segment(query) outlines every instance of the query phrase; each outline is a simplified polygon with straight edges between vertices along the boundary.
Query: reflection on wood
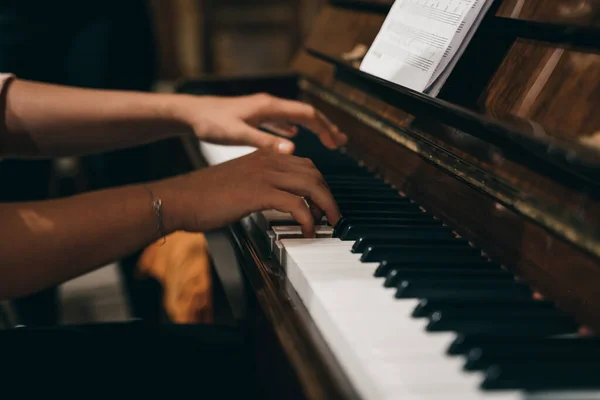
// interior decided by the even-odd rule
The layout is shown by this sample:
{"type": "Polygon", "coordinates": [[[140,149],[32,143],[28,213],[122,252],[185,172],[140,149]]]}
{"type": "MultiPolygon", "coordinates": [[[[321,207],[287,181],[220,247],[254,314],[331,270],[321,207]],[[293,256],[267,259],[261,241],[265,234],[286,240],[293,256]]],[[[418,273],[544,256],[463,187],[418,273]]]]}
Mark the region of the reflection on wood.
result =
{"type": "Polygon", "coordinates": [[[600,25],[600,0],[546,0],[542,1],[522,0],[504,0],[497,14],[499,16],[544,22],[590,26],[596,26],[600,25]]]}
{"type": "Polygon", "coordinates": [[[600,101],[600,55],[567,50],[547,45],[519,40],[515,44],[494,77],[483,96],[482,102],[488,112],[498,115],[509,114],[532,120],[551,131],[555,131],[574,139],[594,134],[600,130],[600,115],[597,111],[597,105],[600,101]]]}

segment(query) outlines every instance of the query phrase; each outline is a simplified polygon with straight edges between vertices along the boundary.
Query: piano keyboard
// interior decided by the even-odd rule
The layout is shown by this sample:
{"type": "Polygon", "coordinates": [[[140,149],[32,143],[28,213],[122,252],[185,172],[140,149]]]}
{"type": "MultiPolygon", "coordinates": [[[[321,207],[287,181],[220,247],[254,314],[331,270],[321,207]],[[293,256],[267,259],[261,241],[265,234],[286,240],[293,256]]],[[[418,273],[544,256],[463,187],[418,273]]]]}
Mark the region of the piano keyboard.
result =
{"type": "Polygon", "coordinates": [[[600,380],[598,376],[600,340],[577,336],[578,326],[573,319],[557,310],[551,302],[534,299],[531,289],[462,238],[457,237],[448,227],[379,179],[357,167],[342,174],[324,174],[344,218],[334,227],[321,225],[316,239],[302,239],[298,226],[289,215],[267,210],[250,217],[262,229],[275,257],[337,359],[363,399],[468,400],[509,400],[600,399],[600,380]]]}

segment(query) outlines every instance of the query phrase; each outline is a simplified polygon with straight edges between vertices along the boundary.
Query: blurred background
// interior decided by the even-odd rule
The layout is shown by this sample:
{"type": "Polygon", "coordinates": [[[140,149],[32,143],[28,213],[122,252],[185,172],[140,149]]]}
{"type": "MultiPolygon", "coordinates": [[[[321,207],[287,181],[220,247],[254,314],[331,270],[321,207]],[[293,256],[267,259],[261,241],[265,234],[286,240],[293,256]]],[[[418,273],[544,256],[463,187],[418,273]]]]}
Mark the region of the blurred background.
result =
{"type": "Polygon", "coordinates": [[[168,83],[181,78],[195,77],[204,74],[219,74],[226,75],[262,73],[276,71],[285,69],[294,53],[309,30],[311,22],[325,0],[150,0],[149,3],[153,17],[157,39],[159,78],[162,83],[168,83]]]}
{"type": "MultiPolygon", "coordinates": [[[[178,82],[207,76],[259,75],[284,71],[311,28],[311,23],[326,0],[110,0],[83,2],[76,0],[5,0],[0,3],[0,71],[15,73],[19,78],[76,86],[106,89],[172,91],[178,82]]],[[[163,178],[183,171],[180,143],[169,140],[144,146],[87,157],[37,161],[5,160],[0,163],[0,201],[33,201],[72,195],[87,191],[163,178]]],[[[138,252],[123,260],[55,288],[14,301],[12,307],[21,323],[28,325],[46,325],[126,320],[132,318],[155,319],[161,290],[136,277],[138,252]]]]}

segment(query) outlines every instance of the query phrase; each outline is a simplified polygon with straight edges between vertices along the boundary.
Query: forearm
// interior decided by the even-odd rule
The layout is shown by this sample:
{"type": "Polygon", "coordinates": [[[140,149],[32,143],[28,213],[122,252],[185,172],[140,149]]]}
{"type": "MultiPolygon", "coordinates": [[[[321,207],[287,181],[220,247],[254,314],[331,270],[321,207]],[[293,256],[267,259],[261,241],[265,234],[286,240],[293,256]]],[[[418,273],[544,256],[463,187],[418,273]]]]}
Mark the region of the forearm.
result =
{"type": "MultiPolygon", "coordinates": [[[[130,186],[121,188],[90,193],[59,200],[25,203],[0,204],[0,299],[25,295],[60,283],[112,262],[143,248],[158,238],[157,220],[151,205],[151,196],[143,186],[130,186]]],[[[161,190],[160,183],[150,185],[155,194],[163,199],[169,208],[177,203],[161,190]]],[[[169,219],[169,211],[166,207],[164,225],[167,234],[177,229],[176,222],[169,219]]]]}
{"type": "Polygon", "coordinates": [[[68,155],[76,155],[122,148],[150,142],[178,134],[191,132],[190,128],[176,118],[173,108],[175,95],[83,89],[18,80],[14,80],[7,88],[5,95],[5,133],[0,146],[0,155],[19,157],[42,157],[68,155]]]}

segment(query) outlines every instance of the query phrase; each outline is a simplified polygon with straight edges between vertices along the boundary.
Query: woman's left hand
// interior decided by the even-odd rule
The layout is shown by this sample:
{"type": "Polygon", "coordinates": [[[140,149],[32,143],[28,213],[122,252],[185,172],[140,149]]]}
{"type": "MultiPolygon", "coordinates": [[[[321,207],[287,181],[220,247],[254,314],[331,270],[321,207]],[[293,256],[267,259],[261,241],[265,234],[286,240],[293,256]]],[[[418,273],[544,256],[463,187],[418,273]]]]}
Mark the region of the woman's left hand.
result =
{"type": "Polygon", "coordinates": [[[292,154],[294,150],[294,145],[290,140],[267,133],[257,128],[264,127],[282,136],[290,138],[298,134],[296,125],[301,125],[315,133],[326,147],[332,149],[338,148],[346,143],[347,137],[331,122],[320,112],[311,106],[301,102],[283,99],[266,94],[257,94],[248,96],[232,97],[192,96],[187,95],[179,97],[176,112],[179,118],[192,128],[199,139],[216,144],[243,145],[266,149],[271,149],[280,153],[292,154]]]}

